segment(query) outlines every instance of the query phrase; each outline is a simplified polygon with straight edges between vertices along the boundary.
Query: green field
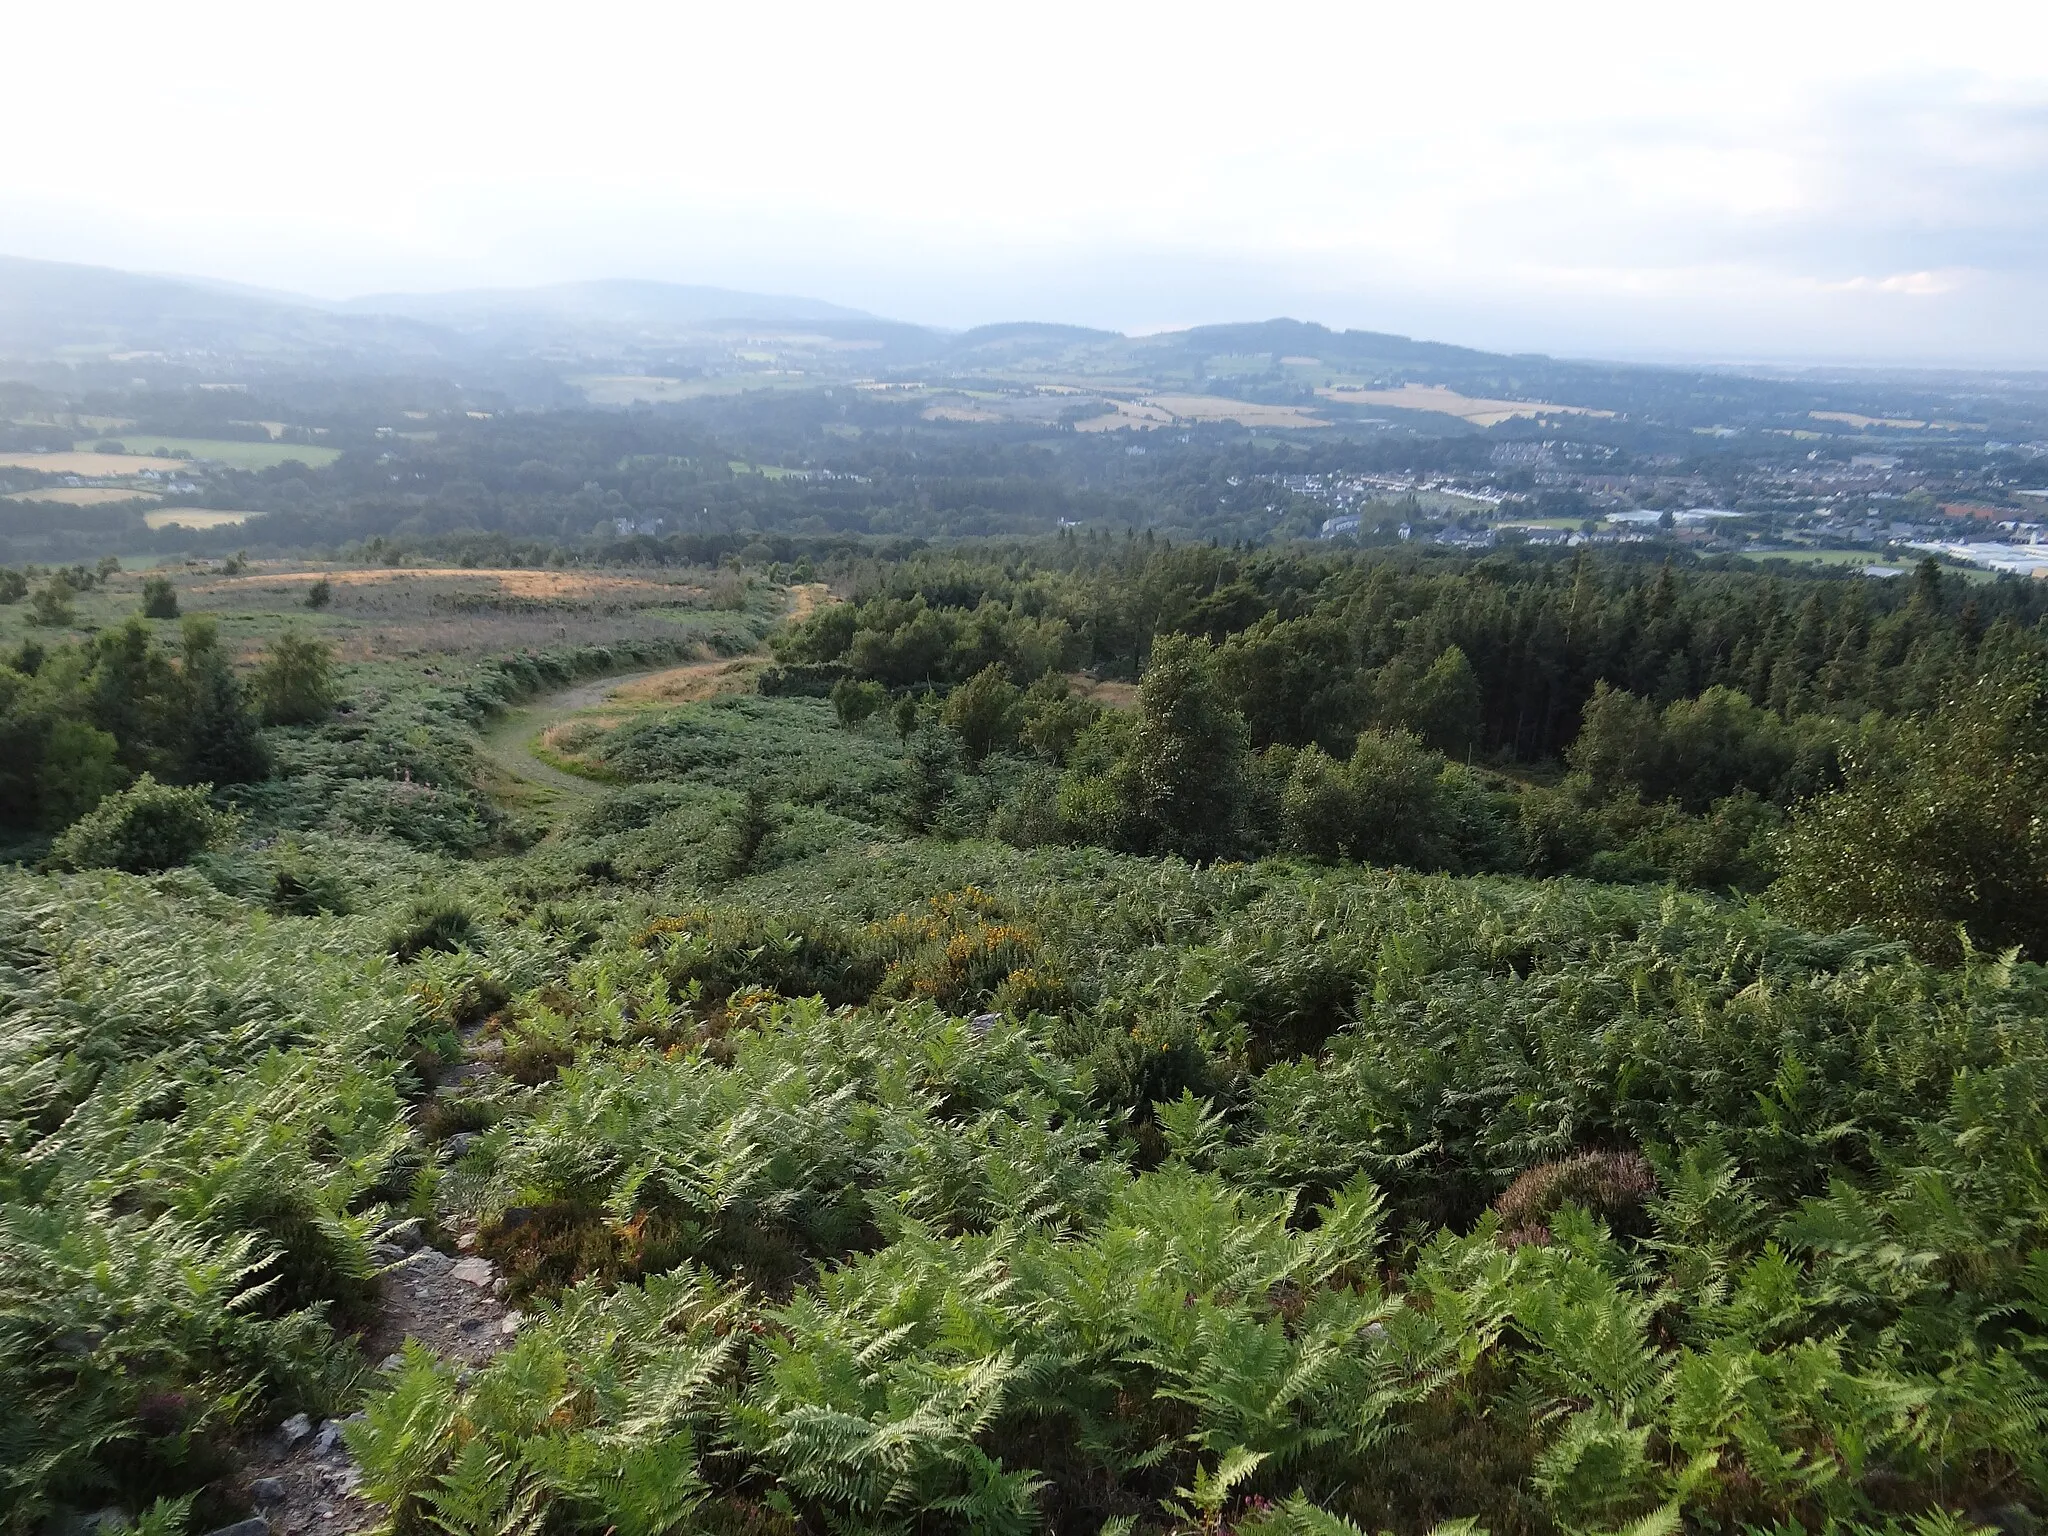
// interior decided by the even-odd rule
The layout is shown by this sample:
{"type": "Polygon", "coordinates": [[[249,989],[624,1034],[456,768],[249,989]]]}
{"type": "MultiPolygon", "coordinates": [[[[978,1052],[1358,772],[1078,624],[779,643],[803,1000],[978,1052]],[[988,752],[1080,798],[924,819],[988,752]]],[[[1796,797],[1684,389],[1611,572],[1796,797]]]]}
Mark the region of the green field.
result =
{"type": "Polygon", "coordinates": [[[251,442],[138,435],[130,435],[119,438],[95,438],[78,441],[76,451],[93,451],[100,443],[119,442],[123,452],[142,455],[187,453],[195,460],[213,460],[237,469],[256,470],[272,468],[293,460],[317,469],[335,462],[341,451],[333,447],[277,442],[251,442]]]}

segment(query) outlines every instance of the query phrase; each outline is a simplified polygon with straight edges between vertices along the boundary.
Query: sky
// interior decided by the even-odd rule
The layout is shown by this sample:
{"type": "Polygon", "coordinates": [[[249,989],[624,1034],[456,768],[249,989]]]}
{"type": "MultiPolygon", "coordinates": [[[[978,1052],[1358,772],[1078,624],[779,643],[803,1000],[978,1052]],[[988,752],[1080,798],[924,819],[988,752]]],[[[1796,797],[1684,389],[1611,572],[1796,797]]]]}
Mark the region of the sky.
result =
{"type": "Polygon", "coordinates": [[[1038,319],[1144,331],[1280,315],[1495,348],[1636,359],[2048,366],[2048,5],[2011,0],[1609,4],[1068,4],[624,3],[145,3],[99,0],[91,8],[10,5],[0,158],[0,253],[222,279],[327,297],[630,276],[807,295],[931,325],[1038,319]]]}

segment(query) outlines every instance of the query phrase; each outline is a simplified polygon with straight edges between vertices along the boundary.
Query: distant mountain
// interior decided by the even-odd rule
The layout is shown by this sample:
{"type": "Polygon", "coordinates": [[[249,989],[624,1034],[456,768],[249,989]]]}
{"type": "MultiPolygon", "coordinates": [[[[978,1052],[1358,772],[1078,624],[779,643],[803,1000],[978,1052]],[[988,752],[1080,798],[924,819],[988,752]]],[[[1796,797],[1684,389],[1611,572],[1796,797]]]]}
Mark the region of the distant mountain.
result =
{"type": "Polygon", "coordinates": [[[482,330],[542,322],[560,326],[669,330],[723,320],[790,322],[871,321],[874,315],[814,299],[645,280],[604,280],[515,289],[483,289],[421,294],[381,294],[352,299],[337,307],[349,312],[396,315],[464,331],[482,330]]]}
{"type": "Polygon", "coordinates": [[[216,281],[0,256],[0,359],[114,377],[155,362],[214,374],[287,369],[387,371],[414,369],[483,371],[545,359],[604,359],[656,351],[731,350],[730,331],[793,326],[814,329],[892,361],[932,356],[940,333],[878,319],[861,311],[809,298],[646,281],[602,281],[517,289],[375,295],[336,303],[216,281]]]}
{"type": "Polygon", "coordinates": [[[189,279],[130,273],[113,269],[0,256],[0,357],[32,361],[74,358],[86,363],[135,353],[313,363],[379,363],[385,366],[444,362],[462,349],[455,335],[397,316],[338,314],[310,300],[189,279]]]}

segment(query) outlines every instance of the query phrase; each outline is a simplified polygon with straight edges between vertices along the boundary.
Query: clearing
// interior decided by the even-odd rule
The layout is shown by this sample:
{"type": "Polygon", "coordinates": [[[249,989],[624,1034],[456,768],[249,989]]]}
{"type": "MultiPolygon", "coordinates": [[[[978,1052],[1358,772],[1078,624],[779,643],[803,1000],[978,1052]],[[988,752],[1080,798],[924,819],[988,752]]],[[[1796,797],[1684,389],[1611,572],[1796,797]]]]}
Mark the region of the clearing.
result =
{"type": "Polygon", "coordinates": [[[1449,415],[1481,427],[1490,427],[1512,419],[1559,414],[1581,415],[1596,418],[1612,418],[1613,411],[1552,403],[1467,397],[1448,387],[1408,383],[1397,389],[1366,389],[1343,386],[1317,388],[1317,395],[1338,402],[1449,415]]]}

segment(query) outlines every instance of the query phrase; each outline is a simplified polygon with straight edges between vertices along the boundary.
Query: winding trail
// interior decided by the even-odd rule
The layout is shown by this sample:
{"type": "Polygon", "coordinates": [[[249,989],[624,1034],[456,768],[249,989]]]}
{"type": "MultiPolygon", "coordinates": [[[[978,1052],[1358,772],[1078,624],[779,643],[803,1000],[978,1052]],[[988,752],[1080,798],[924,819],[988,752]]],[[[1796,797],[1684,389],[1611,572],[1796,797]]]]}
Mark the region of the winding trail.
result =
{"type": "MultiPolygon", "coordinates": [[[[539,696],[502,714],[482,735],[483,756],[491,772],[488,788],[496,798],[533,812],[551,812],[605,792],[605,784],[558,768],[537,751],[549,731],[576,718],[602,716],[615,720],[625,715],[698,701],[744,687],[752,672],[768,662],[770,655],[763,645],[741,656],[711,658],[668,667],[612,674],[539,696]]],[[[801,621],[830,597],[823,582],[790,587],[785,623],[801,621]]]]}

